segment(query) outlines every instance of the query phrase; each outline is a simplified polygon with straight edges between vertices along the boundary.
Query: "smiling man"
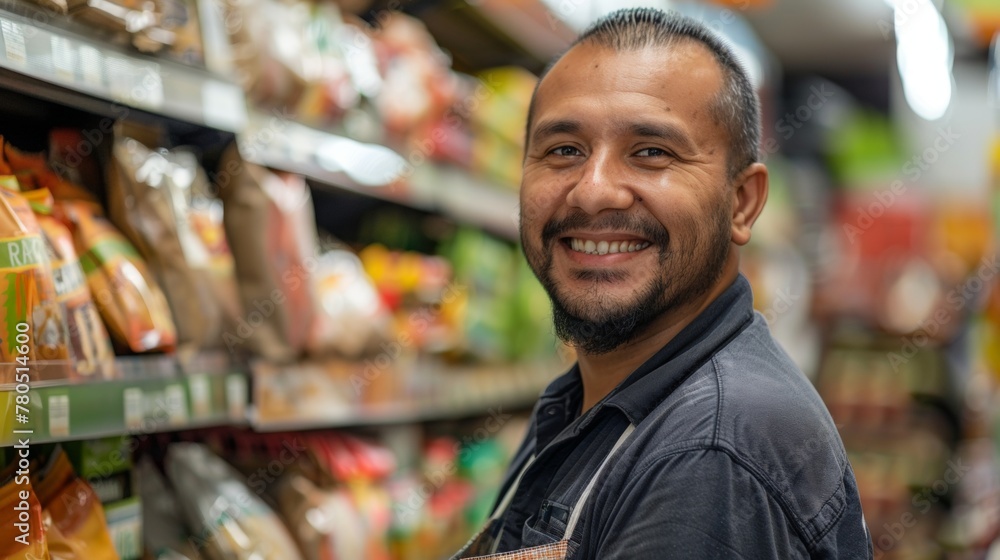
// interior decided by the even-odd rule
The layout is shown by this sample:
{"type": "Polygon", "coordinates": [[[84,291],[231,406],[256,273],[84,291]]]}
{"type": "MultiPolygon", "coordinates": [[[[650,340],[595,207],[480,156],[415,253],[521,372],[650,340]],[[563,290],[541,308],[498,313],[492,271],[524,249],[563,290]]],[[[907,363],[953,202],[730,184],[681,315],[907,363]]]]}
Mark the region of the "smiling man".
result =
{"type": "Polygon", "coordinates": [[[750,285],[739,272],[739,247],[746,244],[767,197],[768,170],[758,159],[760,121],[758,101],[746,74],[729,49],[698,23],[654,9],[617,11],[588,29],[540,80],[529,113],[521,198],[521,238],[528,262],[551,296],[557,335],[576,348],[579,363],[548,387],[535,409],[529,433],[513,463],[490,523],[457,557],[630,559],[742,559],[872,558],[872,551],[851,466],[833,422],[814,388],[772,338],[763,317],[753,311],[750,285]]]}

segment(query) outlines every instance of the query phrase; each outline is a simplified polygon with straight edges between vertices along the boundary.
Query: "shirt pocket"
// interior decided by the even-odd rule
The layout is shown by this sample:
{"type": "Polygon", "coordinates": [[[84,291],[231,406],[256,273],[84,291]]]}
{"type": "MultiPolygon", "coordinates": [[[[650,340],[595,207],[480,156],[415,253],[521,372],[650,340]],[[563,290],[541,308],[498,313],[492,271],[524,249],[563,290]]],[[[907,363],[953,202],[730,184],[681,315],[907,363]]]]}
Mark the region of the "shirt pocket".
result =
{"type": "Polygon", "coordinates": [[[544,500],[541,505],[538,512],[527,519],[524,526],[522,541],[525,546],[543,545],[559,541],[563,539],[571,511],[568,506],[549,500],[544,500]]]}

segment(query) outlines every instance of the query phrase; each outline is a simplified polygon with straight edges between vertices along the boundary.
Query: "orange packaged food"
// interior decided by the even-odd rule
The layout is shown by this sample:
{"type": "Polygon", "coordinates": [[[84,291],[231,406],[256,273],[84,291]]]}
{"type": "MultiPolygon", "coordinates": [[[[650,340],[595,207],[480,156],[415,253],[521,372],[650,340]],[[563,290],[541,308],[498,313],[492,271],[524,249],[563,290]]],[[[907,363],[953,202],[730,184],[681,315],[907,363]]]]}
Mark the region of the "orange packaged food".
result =
{"type": "Polygon", "coordinates": [[[114,374],[114,355],[109,336],[94,302],[74,246],[73,236],[67,227],[51,215],[53,200],[47,188],[24,193],[34,211],[47,243],[52,249],[55,256],[52,263],[52,269],[57,299],[62,307],[66,318],[76,374],[82,377],[99,376],[109,378],[114,374]]]}
{"type": "Polygon", "coordinates": [[[176,343],[176,332],[165,297],[136,250],[104,217],[99,205],[83,200],[57,200],[54,205],[54,215],[70,227],[81,266],[98,309],[108,326],[114,341],[133,352],[172,351],[176,343]]]}
{"type": "Polygon", "coordinates": [[[43,509],[43,522],[45,526],[49,554],[53,560],[120,560],[108,530],[103,508],[96,494],[89,484],[77,476],[63,450],[58,447],[45,467],[34,476],[32,482],[43,509]]]}
{"type": "Polygon", "coordinates": [[[0,377],[5,384],[13,381],[13,366],[18,358],[32,362],[61,361],[67,364],[70,357],[68,333],[62,310],[57,300],[47,247],[38,224],[27,200],[20,195],[0,188],[0,300],[3,304],[3,313],[0,320],[0,362],[5,366],[0,377]]]}
{"type": "Polygon", "coordinates": [[[7,481],[0,488],[0,511],[9,512],[14,517],[12,521],[0,524],[0,558],[7,560],[50,560],[45,531],[43,525],[41,506],[27,477],[23,475],[13,476],[14,468],[8,468],[7,481]]]}
{"type": "Polygon", "coordinates": [[[123,348],[136,353],[173,350],[176,343],[176,330],[164,296],[137,251],[105,217],[99,203],[88,191],[64,179],[49,168],[42,154],[29,154],[21,152],[9,144],[4,144],[4,155],[23,190],[47,189],[55,199],[51,214],[70,229],[77,254],[94,302],[108,327],[113,340],[123,348]]]}

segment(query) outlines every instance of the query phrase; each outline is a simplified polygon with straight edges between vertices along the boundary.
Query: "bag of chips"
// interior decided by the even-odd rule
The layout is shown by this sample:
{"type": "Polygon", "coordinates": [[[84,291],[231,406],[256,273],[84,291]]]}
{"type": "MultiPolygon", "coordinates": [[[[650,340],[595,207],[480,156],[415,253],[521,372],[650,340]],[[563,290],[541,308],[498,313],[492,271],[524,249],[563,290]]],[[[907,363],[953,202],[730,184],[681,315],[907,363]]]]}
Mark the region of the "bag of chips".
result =
{"type": "Polygon", "coordinates": [[[50,558],[46,536],[43,524],[41,506],[26,476],[14,476],[16,461],[5,471],[6,476],[1,477],[6,481],[0,487],[0,510],[13,516],[12,521],[0,524],[0,558],[7,560],[49,560],[50,558]]]}
{"type": "Polygon", "coordinates": [[[133,352],[172,351],[176,342],[176,332],[165,297],[136,250],[104,217],[100,207],[95,203],[79,200],[57,200],[54,205],[54,215],[70,227],[83,270],[97,306],[115,342],[133,352]]]}
{"type": "Polygon", "coordinates": [[[23,191],[46,188],[55,198],[51,214],[72,231],[74,245],[94,301],[109,330],[114,342],[124,349],[135,353],[173,350],[176,340],[176,332],[165,297],[136,250],[105,218],[100,205],[92,194],[80,187],[63,179],[50,169],[41,155],[22,153],[9,144],[5,144],[4,153],[23,191]]]}
{"type": "Polygon", "coordinates": [[[53,201],[47,188],[23,193],[31,205],[48,246],[53,249],[55,259],[51,262],[57,300],[61,305],[66,318],[76,375],[85,378],[95,376],[109,378],[114,376],[114,355],[110,339],[93,299],[74,247],[73,235],[60,221],[51,216],[53,201]]]}
{"type": "MultiPolygon", "coordinates": [[[[69,337],[63,312],[57,300],[47,247],[39,226],[28,202],[23,196],[0,188],[0,299],[3,311],[0,321],[0,363],[7,365],[16,364],[18,358],[29,360],[33,365],[45,361],[59,361],[69,364],[69,337]]],[[[5,383],[13,382],[14,367],[4,367],[2,377],[5,383]]]]}
{"type": "Polygon", "coordinates": [[[34,474],[32,482],[43,510],[43,522],[45,523],[49,552],[53,560],[120,560],[108,530],[103,508],[93,489],[73,471],[71,464],[61,448],[57,448],[46,465],[34,474]]]}

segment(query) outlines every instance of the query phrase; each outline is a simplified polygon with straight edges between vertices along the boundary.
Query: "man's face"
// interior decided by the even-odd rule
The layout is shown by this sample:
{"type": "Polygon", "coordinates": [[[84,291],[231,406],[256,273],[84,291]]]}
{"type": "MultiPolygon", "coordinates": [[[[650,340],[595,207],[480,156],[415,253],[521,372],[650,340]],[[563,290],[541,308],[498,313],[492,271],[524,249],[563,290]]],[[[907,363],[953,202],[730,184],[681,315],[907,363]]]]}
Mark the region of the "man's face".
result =
{"type": "Polygon", "coordinates": [[[684,42],[674,46],[622,52],[585,44],[573,48],[546,74],[536,94],[534,116],[529,130],[521,189],[521,239],[528,262],[552,297],[557,335],[589,353],[606,353],[636,338],[653,320],[705,293],[718,281],[730,247],[733,198],[727,173],[728,136],[710,109],[723,84],[722,72],[709,50],[697,43],[684,42]]]}

